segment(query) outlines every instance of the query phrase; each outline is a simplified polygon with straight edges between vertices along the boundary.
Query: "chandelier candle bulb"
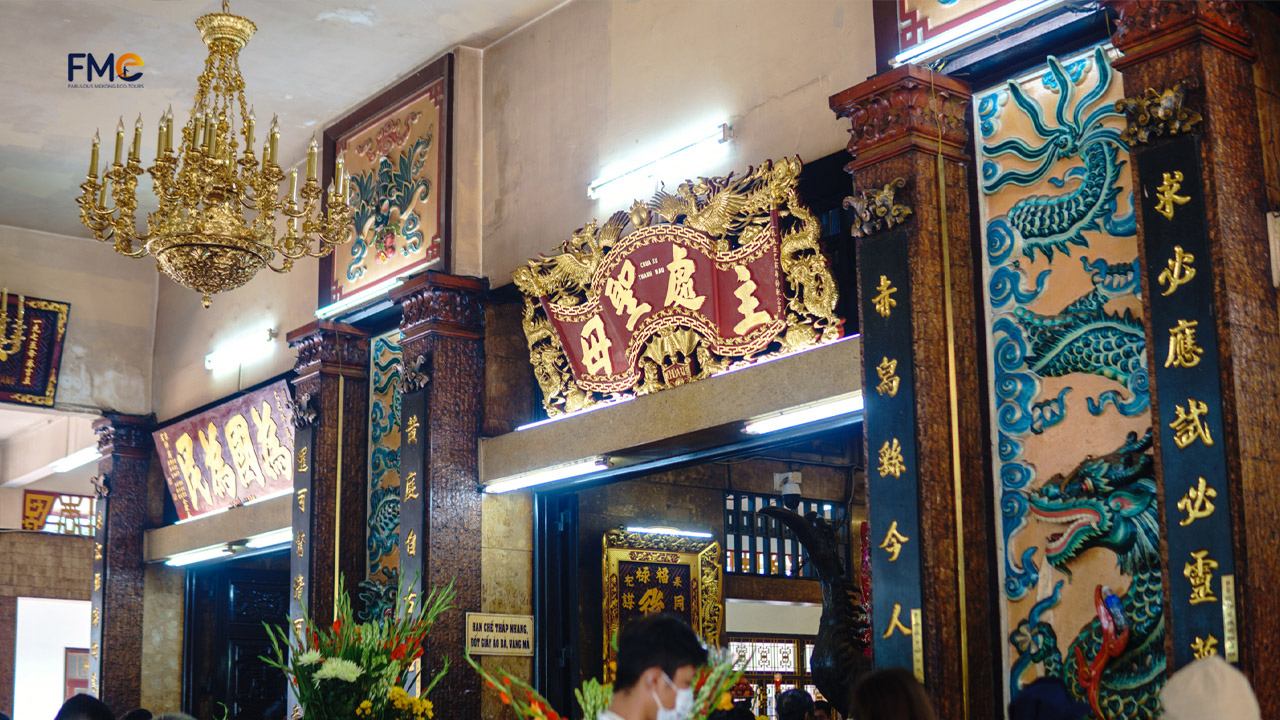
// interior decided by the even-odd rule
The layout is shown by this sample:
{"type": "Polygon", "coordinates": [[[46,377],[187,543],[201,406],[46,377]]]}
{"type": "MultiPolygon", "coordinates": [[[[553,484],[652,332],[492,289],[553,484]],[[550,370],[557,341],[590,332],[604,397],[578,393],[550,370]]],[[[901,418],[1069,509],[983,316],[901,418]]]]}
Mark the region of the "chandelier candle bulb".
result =
{"type": "Polygon", "coordinates": [[[96,129],[92,141],[91,160],[88,178],[97,178],[97,168],[99,160],[99,154],[100,138],[99,133],[96,129]]]}
{"type": "Polygon", "coordinates": [[[273,116],[273,120],[270,129],[269,141],[270,157],[270,163],[274,165],[278,163],[278,146],[279,134],[278,116],[273,116]]]}
{"type": "Polygon", "coordinates": [[[140,153],[143,125],[140,113],[133,127],[135,131],[130,153],[130,161],[137,161],[140,157],[140,153]]]}
{"type": "Polygon", "coordinates": [[[173,113],[171,105],[166,112],[165,124],[166,144],[167,151],[171,152],[173,149],[173,113]]]}
{"type": "Polygon", "coordinates": [[[114,164],[120,165],[122,161],[122,157],[124,138],[124,130],[122,116],[118,122],[116,134],[116,142],[114,158],[114,164]]]}
{"type": "Polygon", "coordinates": [[[165,114],[162,113],[158,122],[157,146],[156,155],[157,159],[161,158],[163,155],[165,147],[165,114]]]}
{"type": "Polygon", "coordinates": [[[306,172],[308,182],[315,180],[316,161],[318,149],[316,138],[313,133],[308,150],[306,172]]]}
{"type": "Polygon", "coordinates": [[[296,168],[290,170],[290,184],[289,197],[291,205],[296,204],[297,196],[297,184],[298,172],[296,168]]]}
{"type": "Polygon", "coordinates": [[[246,150],[246,155],[253,155],[253,150],[255,115],[251,107],[245,126],[246,150]]]}

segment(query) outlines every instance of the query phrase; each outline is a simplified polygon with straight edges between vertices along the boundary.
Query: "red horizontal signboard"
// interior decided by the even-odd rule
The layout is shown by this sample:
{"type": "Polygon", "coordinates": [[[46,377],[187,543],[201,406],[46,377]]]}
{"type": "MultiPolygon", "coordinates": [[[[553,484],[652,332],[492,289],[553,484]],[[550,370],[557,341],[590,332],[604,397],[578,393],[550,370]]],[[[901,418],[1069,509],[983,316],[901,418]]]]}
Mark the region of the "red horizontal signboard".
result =
{"type": "Polygon", "coordinates": [[[622,392],[633,388],[642,373],[642,358],[654,337],[667,330],[690,327],[708,341],[712,352],[727,356],[743,357],[764,349],[785,329],[776,225],[771,223],[751,242],[731,251],[718,251],[714,239],[688,226],[664,224],[642,228],[620,239],[596,269],[589,286],[598,292],[581,305],[561,305],[542,298],[544,308],[558,334],[579,387],[598,392],[622,392]]]}
{"type": "Polygon", "coordinates": [[[210,410],[162,428],[153,435],[170,492],[180,518],[184,520],[293,489],[294,425],[287,382],[281,381],[260,390],[238,397],[210,410]]]}

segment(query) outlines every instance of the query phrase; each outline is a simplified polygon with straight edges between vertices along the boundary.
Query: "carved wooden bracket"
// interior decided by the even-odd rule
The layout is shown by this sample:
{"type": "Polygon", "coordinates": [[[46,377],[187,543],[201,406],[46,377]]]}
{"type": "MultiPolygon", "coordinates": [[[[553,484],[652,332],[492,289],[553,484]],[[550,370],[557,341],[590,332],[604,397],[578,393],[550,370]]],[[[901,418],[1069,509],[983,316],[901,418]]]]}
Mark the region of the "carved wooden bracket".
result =
{"type": "Polygon", "coordinates": [[[406,362],[403,367],[400,382],[400,393],[405,395],[425,388],[429,382],[430,378],[427,368],[428,364],[426,354],[420,354],[410,362],[406,362]]]}
{"type": "Polygon", "coordinates": [[[857,212],[859,220],[851,229],[852,237],[861,238],[879,231],[889,229],[902,224],[911,216],[912,210],[909,205],[896,203],[896,190],[905,187],[906,180],[900,177],[878,189],[874,188],[862,191],[861,197],[851,196],[844,199],[843,204],[846,209],[852,208],[857,212]]]}
{"type": "Polygon", "coordinates": [[[1178,82],[1172,87],[1159,92],[1152,88],[1147,88],[1142,96],[1127,97],[1117,101],[1114,106],[1117,112],[1123,112],[1127,118],[1127,126],[1120,137],[1131,145],[1147,143],[1154,136],[1194,132],[1203,119],[1199,113],[1184,105],[1188,89],[1195,86],[1195,81],[1178,82]]]}

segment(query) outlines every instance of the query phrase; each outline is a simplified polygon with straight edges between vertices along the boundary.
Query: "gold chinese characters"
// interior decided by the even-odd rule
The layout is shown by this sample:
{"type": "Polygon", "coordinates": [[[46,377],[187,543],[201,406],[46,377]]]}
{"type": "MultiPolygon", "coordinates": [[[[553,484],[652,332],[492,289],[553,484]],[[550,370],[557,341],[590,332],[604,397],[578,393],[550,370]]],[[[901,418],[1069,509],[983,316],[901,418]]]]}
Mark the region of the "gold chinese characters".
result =
{"type": "Polygon", "coordinates": [[[1212,446],[1214,442],[1206,425],[1202,419],[1208,412],[1208,407],[1206,403],[1189,398],[1186,410],[1180,405],[1175,405],[1176,419],[1169,425],[1175,432],[1174,442],[1179,449],[1184,449],[1191,445],[1196,439],[1200,439],[1206,446],[1212,446]]]}
{"type": "Polygon", "coordinates": [[[891,441],[886,441],[879,451],[879,465],[878,470],[881,477],[892,476],[896,479],[902,475],[906,468],[899,441],[894,437],[891,441]]]}
{"type": "Polygon", "coordinates": [[[1181,187],[1181,183],[1185,175],[1180,171],[1175,170],[1171,173],[1163,173],[1162,183],[1157,189],[1157,202],[1154,209],[1169,220],[1173,218],[1175,205],[1183,205],[1190,201],[1191,197],[1176,195],[1181,187]]]}
{"type": "Polygon", "coordinates": [[[889,554],[889,558],[890,562],[896,562],[903,545],[910,539],[898,531],[898,521],[894,520],[879,547],[886,550],[889,554]]]}
{"type": "Polygon", "coordinates": [[[1204,477],[1199,477],[1197,486],[1188,489],[1187,493],[1182,496],[1176,506],[1179,510],[1186,513],[1186,517],[1179,521],[1179,525],[1184,527],[1199,519],[1211,516],[1216,508],[1211,499],[1217,496],[1216,490],[1208,486],[1204,477]]]}
{"type": "Polygon", "coordinates": [[[877,287],[878,294],[872,298],[873,306],[879,315],[885,318],[890,317],[891,311],[897,304],[896,300],[892,298],[892,295],[897,292],[897,288],[895,288],[885,275],[881,275],[877,287]]]}
{"type": "Polygon", "coordinates": [[[891,360],[887,357],[883,357],[881,362],[876,368],[878,378],[879,382],[876,388],[877,392],[882,396],[887,394],[890,397],[895,397],[899,389],[900,379],[896,374],[897,364],[897,360],[891,360]]]}
{"type": "Polygon", "coordinates": [[[1167,260],[1167,268],[1157,276],[1157,281],[1162,287],[1167,286],[1161,295],[1166,296],[1170,295],[1180,287],[1189,282],[1195,277],[1196,271],[1193,265],[1195,258],[1193,254],[1185,252],[1180,245],[1174,247],[1174,258],[1167,260]]]}

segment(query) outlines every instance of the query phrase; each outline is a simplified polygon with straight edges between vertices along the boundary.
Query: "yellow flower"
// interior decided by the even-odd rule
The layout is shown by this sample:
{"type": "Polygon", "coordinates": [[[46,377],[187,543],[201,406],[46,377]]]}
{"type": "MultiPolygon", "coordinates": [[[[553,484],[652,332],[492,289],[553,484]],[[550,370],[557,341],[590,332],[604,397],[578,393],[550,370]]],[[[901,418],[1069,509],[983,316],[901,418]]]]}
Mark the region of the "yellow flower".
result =
{"type": "Polygon", "coordinates": [[[729,693],[725,691],[721,696],[717,705],[717,709],[726,711],[734,709],[733,702],[729,693]]]}
{"type": "Polygon", "coordinates": [[[372,713],[372,703],[368,700],[363,700],[356,709],[355,714],[359,717],[369,717],[372,713]]]}

